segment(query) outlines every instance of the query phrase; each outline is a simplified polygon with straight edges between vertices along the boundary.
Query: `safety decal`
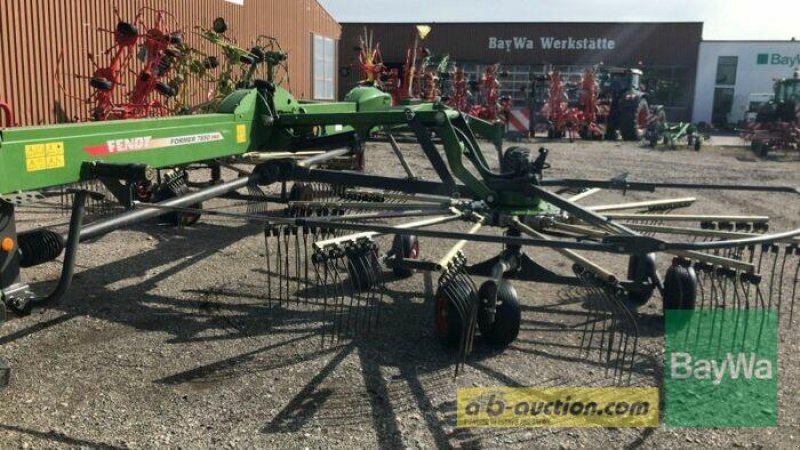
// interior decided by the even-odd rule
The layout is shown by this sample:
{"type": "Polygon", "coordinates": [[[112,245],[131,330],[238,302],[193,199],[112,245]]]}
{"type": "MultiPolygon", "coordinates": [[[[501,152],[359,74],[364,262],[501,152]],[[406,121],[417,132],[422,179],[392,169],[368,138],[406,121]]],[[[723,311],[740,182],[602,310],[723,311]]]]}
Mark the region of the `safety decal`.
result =
{"type": "Polygon", "coordinates": [[[32,172],[53,169],[61,168],[65,167],[64,142],[50,142],[52,143],[32,144],[25,146],[26,168],[26,172],[32,172]]]}

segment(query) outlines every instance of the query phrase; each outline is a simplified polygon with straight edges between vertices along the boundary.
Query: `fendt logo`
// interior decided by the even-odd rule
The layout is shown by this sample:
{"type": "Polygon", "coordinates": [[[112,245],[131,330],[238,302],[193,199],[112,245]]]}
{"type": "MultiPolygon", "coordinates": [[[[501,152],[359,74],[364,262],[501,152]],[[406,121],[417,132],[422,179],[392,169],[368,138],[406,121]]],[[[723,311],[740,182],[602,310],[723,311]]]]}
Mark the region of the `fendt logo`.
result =
{"type": "Polygon", "coordinates": [[[762,53],[757,55],[757,65],[772,65],[787,66],[791,67],[800,66],[800,53],[792,56],[788,56],[778,53],[762,53]]]}

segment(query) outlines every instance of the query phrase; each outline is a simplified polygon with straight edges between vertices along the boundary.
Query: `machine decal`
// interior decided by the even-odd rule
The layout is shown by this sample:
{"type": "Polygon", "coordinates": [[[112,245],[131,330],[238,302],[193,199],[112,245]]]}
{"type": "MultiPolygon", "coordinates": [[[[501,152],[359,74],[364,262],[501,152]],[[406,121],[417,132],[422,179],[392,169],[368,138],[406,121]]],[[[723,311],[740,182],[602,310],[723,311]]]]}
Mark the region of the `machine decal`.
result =
{"type": "Polygon", "coordinates": [[[64,142],[51,142],[53,143],[31,144],[25,146],[26,168],[26,172],[32,172],[51,169],[62,168],[65,166],[64,148],[64,142]]]}
{"type": "Polygon", "coordinates": [[[238,144],[242,144],[247,142],[247,129],[246,125],[242,124],[240,124],[236,126],[236,140],[238,144]]]}
{"type": "Polygon", "coordinates": [[[220,141],[224,140],[222,133],[218,132],[209,133],[165,138],[154,139],[150,136],[110,140],[104,144],[96,146],[84,147],[84,151],[91,156],[103,156],[111,154],[135,152],[164,148],[220,141]]]}

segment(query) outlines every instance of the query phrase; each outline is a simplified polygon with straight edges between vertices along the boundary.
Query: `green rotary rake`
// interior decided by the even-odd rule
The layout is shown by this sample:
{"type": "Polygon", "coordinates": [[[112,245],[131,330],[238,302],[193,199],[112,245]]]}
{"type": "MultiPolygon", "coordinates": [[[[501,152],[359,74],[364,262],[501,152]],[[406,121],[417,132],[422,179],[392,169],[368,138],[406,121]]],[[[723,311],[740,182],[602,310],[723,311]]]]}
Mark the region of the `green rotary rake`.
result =
{"type": "MultiPolygon", "coordinates": [[[[628,179],[596,180],[547,177],[549,151],[511,147],[504,152],[497,168],[486,159],[475,131],[462,113],[435,102],[391,107],[391,96],[371,87],[358,87],[339,103],[301,103],[270,81],[256,81],[253,89],[238,90],[223,100],[215,114],[5,130],[0,137],[0,268],[0,289],[4,305],[18,313],[27,313],[35,305],[61,299],[71,283],[80,242],[163,214],[200,214],[197,204],[220,197],[271,203],[270,208],[237,212],[203,209],[202,214],[232,217],[264,224],[266,280],[269,303],[317,309],[323,346],[346,339],[362,339],[387,319],[385,291],[387,284],[418,272],[438,276],[431,302],[436,333],[444,343],[457,349],[456,373],[467,359],[477,335],[499,348],[514,342],[520,329],[520,301],[515,286],[530,282],[584,287],[589,319],[576,331],[581,333],[581,357],[602,360],[615,382],[626,383],[636,362],[640,327],[638,311],[658,290],[665,310],[713,308],[771,308],[783,313],[784,323],[792,323],[800,268],[800,229],[770,233],[768,216],[694,214],[695,197],[641,200],[595,205],[588,204],[600,191],[653,191],[664,188],[763,192],[797,201],[798,188],[785,186],[637,182],[628,179]],[[102,182],[127,211],[84,225],[85,190],[76,191],[69,231],[64,235],[45,229],[16,231],[15,209],[41,200],[40,190],[91,180],[102,182]],[[374,131],[389,132],[394,129],[411,130],[437,180],[421,180],[409,172],[402,176],[385,176],[326,168],[328,163],[360,149],[374,131]],[[230,181],[218,177],[191,190],[144,203],[132,196],[132,186],[156,179],[159,170],[201,164],[230,165],[246,161],[253,164],[230,181]],[[21,277],[22,269],[55,260],[64,252],[64,266],[57,288],[47,296],[35,295],[21,277]],[[569,262],[570,271],[546,267],[538,255],[549,250],[569,262]],[[472,245],[495,246],[494,257],[474,262],[467,259],[472,245]],[[454,243],[438,254],[425,257],[425,240],[454,243]],[[672,258],[664,275],[657,270],[657,256],[672,258]],[[268,197],[262,189],[276,185],[280,194],[268,197]]],[[[409,167],[400,151],[395,152],[403,167],[409,167]]]]}

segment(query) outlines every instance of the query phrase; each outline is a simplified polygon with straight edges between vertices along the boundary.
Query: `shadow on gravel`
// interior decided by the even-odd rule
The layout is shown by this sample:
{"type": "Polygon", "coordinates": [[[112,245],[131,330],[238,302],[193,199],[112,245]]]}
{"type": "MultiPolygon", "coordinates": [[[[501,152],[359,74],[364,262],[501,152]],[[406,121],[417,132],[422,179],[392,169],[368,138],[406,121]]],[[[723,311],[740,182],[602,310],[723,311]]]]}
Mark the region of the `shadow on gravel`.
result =
{"type": "MultiPolygon", "coordinates": [[[[457,384],[453,380],[454,352],[441,346],[433,333],[433,307],[427,302],[412,301],[416,295],[386,288],[379,327],[368,336],[344,340],[309,351],[296,352],[301,342],[316,338],[324,318],[321,311],[268,304],[267,288],[237,278],[211,289],[185,289],[191,300],[154,294],[160,284],[239,241],[261,233],[260,227],[249,225],[237,227],[201,224],[188,237],[157,232],[157,248],[79,273],[70,295],[57,308],[66,314],[2,338],[2,344],[48,328],[80,315],[88,315],[146,331],[166,332],[172,337],[167,343],[235,340],[286,335],[286,339],[156,380],[168,385],[215,383],[259,372],[280,371],[288,366],[323,360],[328,361],[260,431],[266,434],[297,432],[310,425],[325,427],[346,427],[371,422],[381,449],[414,446],[407,441],[405,421],[413,415],[440,449],[453,446],[480,447],[488,436],[519,442],[533,442],[554,434],[550,431],[532,433],[528,430],[476,430],[455,428],[456,404],[452,401],[457,384]],[[357,358],[363,385],[344,384],[333,376],[346,360],[357,358]],[[140,284],[112,289],[106,287],[133,277],[144,278],[140,284]]],[[[554,305],[523,305],[524,332],[580,332],[564,322],[580,320],[580,298],[569,291],[554,305]],[[553,321],[538,320],[542,315],[553,321]]],[[[556,344],[522,339],[509,350],[554,360],[587,363],[585,358],[568,356],[575,351],[568,342],[556,344]],[[539,350],[542,345],[557,349],[554,353],[539,350]]],[[[500,353],[478,339],[467,363],[501,385],[520,386],[524,383],[481,362],[500,353]]],[[[39,434],[72,445],[97,446],[54,433],[39,434]]],[[[647,373],[649,363],[634,370],[647,373]]],[[[45,291],[52,282],[35,286],[45,291]]],[[[37,431],[7,429],[33,434],[37,431]]]]}
{"type": "Polygon", "coordinates": [[[108,450],[122,449],[125,447],[119,447],[108,444],[95,442],[71,437],[53,430],[46,432],[39,431],[10,425],[0,424],[0,430],[8,431],[28,435],[32,437],[53,443],[57,443],[75,447],[84,448],[108,450]]]}

